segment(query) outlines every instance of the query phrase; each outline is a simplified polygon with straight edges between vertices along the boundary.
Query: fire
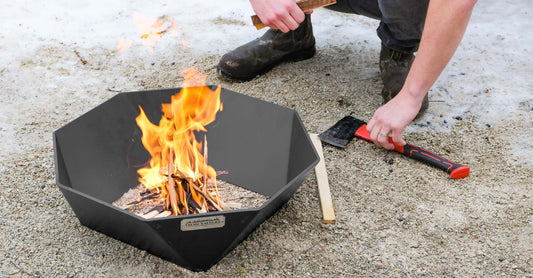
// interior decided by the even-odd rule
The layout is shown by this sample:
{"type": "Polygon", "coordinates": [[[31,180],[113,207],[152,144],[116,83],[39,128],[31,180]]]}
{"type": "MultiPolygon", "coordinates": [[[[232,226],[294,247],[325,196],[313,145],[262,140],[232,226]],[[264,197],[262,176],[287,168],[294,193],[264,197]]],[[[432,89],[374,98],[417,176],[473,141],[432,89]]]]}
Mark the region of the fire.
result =
{"type": "Polygon", "coordinates": [[[216,170],[207,164],[207,141],[205,136],[198,142],[197,135],[206,131],[205,126],[214,121],[217,112],[222,110],[222,104],[220,100],[220,85],[214,91],[205,86],[193,86],[199,83],[205,84],[206,77],[193,69],[189,69],[185,74],[185,85],[179,93],[171,97],[171,103],[162,104],[163,115],[158,125],[151,123],[142,108],[136,120],[142,132],[142,143],[151,156],[149,167],[143,168],[138,171],[140,177],[139,181],[148,189],[157,190],[165,200],[167,205],[175,215],[209,211],[209,207],[220,207],[216,185],[208,184],[208,181],[216,181],[216,170]],[[197,211],[189,209],[190,204],[196,207],[197,211]]]}
{"type": "MultiPolygon", "coordinates": [[[[161,16],[156,19],[144,16],[139,13],[135,12],[133,15],[133,19],[141,35],[142,42],[146,47],[150,53],[154,53],[153,47],[162,40],[162,35],[165,34],[170,37],[178,38],[178,30],[174,18],[166,15],[161,16]]],[[[131,47],[132,43],[123,39],[120,39],[118,45],[119,51],[121,52],[125,49],[131,47]]],[[[182,39],[179,40],[184,47],[188,44],[182,39]]]]}
{"type": "Polygon", "coordinates": [[[154,19],[146,17],[138,13],[134,13],[133,16],[134,21],[140,31],[143,42],[150,52],[153,53],[153,47],[156,43],[160,42],[163,33],[168,32],[170,36],[175,37],[177,36],[177,28],[174,19],[170,17],[170,24],[165,16],[154,19]]]}

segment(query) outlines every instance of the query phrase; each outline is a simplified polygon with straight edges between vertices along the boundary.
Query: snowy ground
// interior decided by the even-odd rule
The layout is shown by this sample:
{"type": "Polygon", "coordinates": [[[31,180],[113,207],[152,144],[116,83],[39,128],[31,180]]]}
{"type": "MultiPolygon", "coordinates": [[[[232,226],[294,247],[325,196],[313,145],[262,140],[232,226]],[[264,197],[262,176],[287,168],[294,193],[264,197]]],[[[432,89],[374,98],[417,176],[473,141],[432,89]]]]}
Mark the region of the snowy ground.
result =
{"type": "MultiPolygon", "coordinates": [[[[247,1],[89,1],[16,1],[3,3],[0,13],[0,112],[0,155],[1,191],[0,276],[164,276],[171,274],[194,275],[169,263],[81,226],[54,184],[52,132],[119,92],[182,86],[181,69],[194,66],[208,74],[208,82],[298,110],[309,132],[319,133],[348,112],[368,118],[379,103],[380,84],[377,63],[379,41],[375,33],[378,21],[321,9],[314,12],[313,20],[318,52],[315,58],[303,62],[280,66],[270,73],[246,83],[231,83],[217,78],[214,67],[222,54],[260,35],[249,21],[253,12],[247,1]],[[177,36],[164,36],[151,54],[145,47],[132,17],[134,11],[153,19],[163,15],[175,18],[177,36]],[[131,41],[132,46],[119,53],[117,45],[120,39],[131,41]]],[[[532,6],[529,1],[489,0],[477,4],[465,37],[453,59],[430,92],[430,110],[406,130],[407,139],[469,165],[472,169],[471,177],[453,182],[438,172],[362,143],[354,143],[345,152],[325,146],[326,163],[339,220],[334,226],[321,225],[314,176],[308,179],[292,200],[206,275],[213,277],[226,275],[297,276],[403,275],[458,276],[532,276],[533,210],[532,204],[533,164],[533,63],[532,6]],[[275,237],[286,238],[295,242],[281,247],[275,237]],[[384,158],[394,158],[394,166],[382,162],[384,158]],[[398,223],[399,214],[408,220],[398,223]],[[346,205],[355,198],[358,204],[346,205]]]]}
{"type": "MultiPolygon", "coordinates": [[[[32,96],[38,94],[30,77],[20,71],[20,62],[31,57],[40,46],[57,44],[72,45],[85,48],[101,48],[115,50],[120,38],[133,42],[133,47],[120,54],[126,56],[137,55],[141,59],[150,60],[148,52],[142,49],[142,40],[132,18],[134,11],[153,18],[163,15],[174,17],[178,30],[178,38],[165,38],[155,49],[155,56],[166,56],[170,47],[181,47],[190,54],[191,65],[196,57],[222,54],[261,34],[249,25],[249,15],[254,13],[247,1],[234,1],[230,4],[217,1],[158,3],[139,1],[55,1],[51,2],[15,1],[5,4],[0,13],[4,27],[0,32],[0,61],[4,78],[12,77],[13,81],[19,83],[17,97],[32,96]],[[181,46],[180,41],[186,41],[186,47],[181,46]],[[214,24],[217,20],[223,24],[214,24]]],[[[525,2],[507,1],[482,1],[478,4],[462,44],[451,63],[433,88],[430,98],[436,104],[427,117],[431,120],[446,114],[450,123],[454,122],[453,116],[468,112],[479,117],[482,123],[497,125],[505,123],[519,115],[525,116],[531,122],[533,87],[531,78],[533,71],[532,51],[528,46],[533,45],[533,36],[524,30],[532,30],[533,23],[529,18],[533,12],[533,8],[525,2]]],[[[378,41],[375,32],[377,21],[360,17],[341,14],[323,9],[317,11],[313,17],[315,32],[319,49],[331,47],[357,47],[359,41],[370,42],[368,47],[376,48],[378,41]]],[[[525,129],[515,134],[514,153],[523,163],[533,166],[533,146],[529,137],[531,130],[525,129]]],[[[0,147],[0,152],[4,153],[19,149],[12,136],[5,136],[7,142],[0,147]]],[[[11,105],[0,107],[0,119],[9,119],[11,105]]],[[[14,127],[7,125],[8,120],[0,122],[3,132],[10,132],[14,127]]]]}

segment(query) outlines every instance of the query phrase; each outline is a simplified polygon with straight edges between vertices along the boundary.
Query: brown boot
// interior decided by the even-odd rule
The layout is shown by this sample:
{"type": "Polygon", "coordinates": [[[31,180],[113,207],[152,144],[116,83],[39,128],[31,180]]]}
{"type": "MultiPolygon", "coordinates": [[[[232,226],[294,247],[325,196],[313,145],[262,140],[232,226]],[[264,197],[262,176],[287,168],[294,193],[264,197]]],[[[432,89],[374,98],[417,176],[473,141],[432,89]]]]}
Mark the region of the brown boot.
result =
{"type": "Polygon", "coordinates": [[[315,41],[312,30],[310,15],[306,15],[305,19],[296,30],[285,33],[278,30],[272,29],[268,30],[263,36],[237,48],[234,50],[222,56],[217,68],[220,73],[229,78],[244,81],[249,80],[268,71],[281,62],[305,60],[313,57],[316,51],[315,45],[315,41]]]}
{"type": "MultiPolygon", "coordinates": [[[[382,92],[383,104],[388,102],[398,94],[403,86],[412,64],[415,57],[412,53],[407,53],[394,50],[382,44],[380,56],[380,69],[382,78],[384,85],[382,92]]],[[[428,95],[426,94],[417,117],[423,113],[428,107],[428,95]]]]}

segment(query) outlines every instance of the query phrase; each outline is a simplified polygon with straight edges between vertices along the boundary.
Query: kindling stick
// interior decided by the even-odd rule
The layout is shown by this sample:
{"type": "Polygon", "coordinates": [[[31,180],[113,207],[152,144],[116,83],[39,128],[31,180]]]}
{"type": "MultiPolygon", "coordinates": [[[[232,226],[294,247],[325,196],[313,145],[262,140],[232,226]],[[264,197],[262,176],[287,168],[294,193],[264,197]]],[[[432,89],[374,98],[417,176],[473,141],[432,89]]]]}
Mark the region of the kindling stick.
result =
{"type": "Polygon", "coordinates": [[[172,178],[172,174],[174,171],[173,151],[171,147],[168,153],[170,153],[168,169],[168,174],[169,172],[168,178],[168,182],[170,197],[170,202],[171,208],[174,214],[177,215],[179,210],[177,202],[177,198],[176,194],[175,187],[174,179],[172,178]]]}
{"type": "Polygon", "coordinates": [[[218,206],[216,201],[212,199],[212,197],[208,194],[210,193],[205,192],[196,185],[194,183],[190,182],[189,181],[189,185],[191,185],[196,191],[202,195],[210,202],[213,207],[219,211],[223,211],[223,209],[219,206],[218,206]]]}
{"type": "MultiPolygon", "coordinates": [[[[304,12],[308,12],[318,8],[322,7],[336,3],[336,0],[300,0],[296,2],[296,3],[300,9],[304,12]]],[[[257,30],[264,28],[266,25],[262,23],[261,19],[256,15],[254,15],[250,18],[252,18],[252,22],[254,26],[255,26],[257,30]]]]}
{"type": "Polygon", "coordinates": [[[323,216],[323,223],[330,224],[335,224],[335,216],[331,194],[323,155],[322,144],[317,134],[310,134],[311,140],[315,148],[319,155],[320,160],[315,168],[315,172],[317,180],[318,186],[319,197],[323,216]]]}

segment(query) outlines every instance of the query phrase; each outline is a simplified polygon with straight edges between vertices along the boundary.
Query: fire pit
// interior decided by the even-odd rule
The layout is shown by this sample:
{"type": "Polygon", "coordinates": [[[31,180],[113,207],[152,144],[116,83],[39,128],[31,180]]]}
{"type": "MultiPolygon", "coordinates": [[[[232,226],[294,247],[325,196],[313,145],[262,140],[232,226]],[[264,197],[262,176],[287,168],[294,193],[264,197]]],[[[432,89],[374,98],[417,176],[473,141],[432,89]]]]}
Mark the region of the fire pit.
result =
{"type": "Polygon", "coordinates": [[[146,219],[126,210],[113,206],[112,202],[139,184],[137,171],[145,165],[150,156],[141,143],[142,134],[135,120],[142,108],[151,122],[156,122],[162,117],[161,104],[170,102],[171,96],[179,92],[182,88],[123,93],[117,95],[54,132],[55,167],[57,184],[81,223],[90,228],[149,252],[185,268],[195,271],[205,271],[215,264],[247,237],[252,231],[273,214],[291,197],[318,162],[319,158],[297,113],[293,110],[225,89],[221,90],[220,98],[223,104],[223,110],[218,112],[215,120],[207,126],[206,139],[209,143],[209,163],[214,169],[226,171],[219,179],[257,193],[267,196],[267,200],[258,208],[240,209],[146,219]]]}

